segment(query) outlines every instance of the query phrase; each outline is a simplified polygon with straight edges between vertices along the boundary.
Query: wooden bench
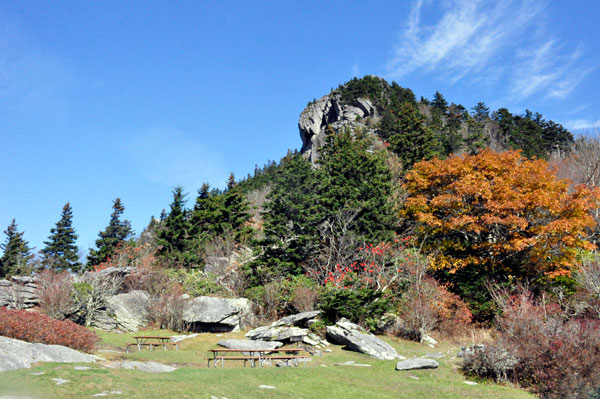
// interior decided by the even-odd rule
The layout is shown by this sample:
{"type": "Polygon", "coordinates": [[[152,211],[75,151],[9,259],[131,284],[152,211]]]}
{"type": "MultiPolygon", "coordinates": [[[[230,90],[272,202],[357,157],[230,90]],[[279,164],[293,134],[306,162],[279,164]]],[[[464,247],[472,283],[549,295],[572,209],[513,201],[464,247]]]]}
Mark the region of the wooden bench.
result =
{"type": "Polygon", "coordinates": [[[131,343],[126,346],[126,351],[128,354],[130,346],[136,346],[139,352],[144,346],[148,346],[150,350],[154,350],[154,346],[162,346],[166,352],[168,346],[174,347],[177,351],[178,347],[177,343],[170,342],[170,337],[156,336],[135,336],[132,338],[136,339],[136,343],[131,343]]]}
{"type": "Polygon", "coordinates": [[[298,365],[298,359],[304,359],[304,366],[306,366],[306,359],[310,356],[300,355],[281,355],[280,352],[289,352],[296,353],[304,350],[302,349],[228,349],[213,349],[209,350],[214,356],[207,359],[207,367],[209,367],[212,360],[215,368],[220,360],[223,369],[225,360],[244,360],[244,368],[247,362],[250,362],[251,367],[255,367],[257,361],[260,368],[268,361],[270,367],[272,364],[272,360],[285,360],[287,365],[289,366],[289,361],[293,361],[296,366],[298,365]],[[227,354],[232,353],[242,353],[242,356],[232,356],[227,354]],[[276,353],[273,355],[270,353],[276,353]]]}

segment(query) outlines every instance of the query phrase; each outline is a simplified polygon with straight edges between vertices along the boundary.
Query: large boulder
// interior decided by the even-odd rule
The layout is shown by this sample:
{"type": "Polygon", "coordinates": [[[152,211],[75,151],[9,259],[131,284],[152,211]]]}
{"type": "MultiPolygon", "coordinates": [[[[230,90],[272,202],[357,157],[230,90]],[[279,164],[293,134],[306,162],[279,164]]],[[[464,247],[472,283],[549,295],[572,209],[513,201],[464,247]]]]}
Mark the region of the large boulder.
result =
{"type": "Polygon", "coordinates": [[[279,327],[269,326],[263,326],[252,330],[245,334],[250,340],[269,341],[289,341],[291,342],[302,341],[304,337],[308,335],[309,330],[296,327],[281,326],[279,327]]]}
{"type": "Polygon", "coordinates": [[[134,332],[144,327],[148,324],[148,310],[150,306],[150,295],[144,291],[138,290],[130,292],[116,295],[108,298],[106,305],[108,314],[115,320],[119,328],[130,332],[134,332]]]}
{"type": "Polygon", "coordinates": [[[394,348],[372,334],[366,332],[359,326],[344,319],[342,319],[336,323],[336,326],[327,326],[327,336],[330,341],[342,345],[346,345],[348,349],[369,355],[375,358],[389,360],[396,359],[398,355],[394,348]]]}
{"type": "Polygon", "coordinates": [[[272,326],[302,326],[306,325],[308,321],[313,319],[320,315],[321,312],[318,310],[314,310],[316,311],[311,311],[303,312],[296,314],[284,317],[275,322],[270,325],[272,326]]]}
{"type": "Polygon", "coordinates": [[[183,317],[184,321],[190,324],[190,329],[197,331],[220,332],[238,331],[246,327],[252,322],[254,315],[252,311],[251,303],[248,299],[242,298],[231,299],[203,296],[192,299],[189,301],[183,313],[183,317]]]}
{"type": "Polygon", "coordinates": [[[399,361],[396,366],[396,370],[404,370],[425,369],[434,369],[439,367],[439,363],[433,359],[419,358],[410,359],[399,361]]]}
{"type": "Polygon", "coordinates": [[[118,328],[118,322],[113,318],[108,315],[106,310],[99,310],[94,313],[91,322],[90,326],[106,331],[110,331],[114,330],[118,328]]]}
{"type": "Polygon", "coordinates": [[[24,368],[30,368],[32,364],[40,362],[59,362],[66,363],[95,362],[96,357],[59,345],[48,345],[37,343],[30,343],[5,337],[0,337],[0,371],[10,370],[24,368]]]}

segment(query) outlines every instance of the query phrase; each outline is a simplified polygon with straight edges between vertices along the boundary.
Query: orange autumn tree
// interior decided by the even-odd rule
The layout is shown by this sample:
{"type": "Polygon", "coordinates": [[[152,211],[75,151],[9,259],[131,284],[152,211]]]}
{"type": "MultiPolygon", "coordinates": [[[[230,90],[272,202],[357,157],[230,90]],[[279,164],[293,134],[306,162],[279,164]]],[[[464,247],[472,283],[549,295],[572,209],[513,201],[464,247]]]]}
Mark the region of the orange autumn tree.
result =
{"type": "Polygon", "coordinates": [[[546,161],[538,159],[529,160],[516,151],[497,153],[487,148],[475,155],[453,156],[445,160],[436,159],[419,162],[407,173],[404,187],[408,194],[403,211],[404,216],[416,221],[420,233],[425,239],[425,248],[433,257],[433,268],[452,274],[468,266],[476,268],[482,273],[511,279],[535,281],[569,274],[574,267],[577,249],[589,249],[593,246],[585,240],[586,231],[596,224],[588,212],[599,202],[598,190],[582,185],[570,190],[568,180],[558,180],[546,161]]]}

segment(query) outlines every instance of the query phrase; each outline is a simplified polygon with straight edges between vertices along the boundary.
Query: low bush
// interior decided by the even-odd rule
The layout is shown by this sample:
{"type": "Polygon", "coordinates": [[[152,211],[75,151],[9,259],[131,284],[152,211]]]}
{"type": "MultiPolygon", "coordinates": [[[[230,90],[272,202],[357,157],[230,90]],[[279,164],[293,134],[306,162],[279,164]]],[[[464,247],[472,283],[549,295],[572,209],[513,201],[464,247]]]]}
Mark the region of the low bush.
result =
{"type": "Polygon", "coordinates": [[[170,329],[176,331],[184,331],[186,326],[183,317],[184,309],[187,301],[183,296],[183,289],[178,279],[163,269],[148,267],[138,267],[135,272],[127,277],[125,281],[125,286],[130,290],[142,290],[146,292],[150,295],[150,305],[148,311],[150,322],[155,323],[158,327],[170,329]]]}
{"type": "Polygon", "coordinates": [[[533,390],[545,398],[589,398],[600,386],[600,369],[596,366],[600,361],[600,321],[588,319],[567,319],[561,308],[555,304],[548,304],[534,300],[529,292],[521,292],[511,295],[503,295],[501,302],[503,314],[496,324],[501,334],[499,340],[488,349],[465,356],[465,370],[485,377],[493,377],[497,379],[507,379],[533,390]],[[511,368],[505,360],[509,358],[515,359],[511,368]]]}
{"type": "Polygon", "coordinates": [[[66,318],[76,310],[76,306],[74,302],[72,293],[73,287],[73,281],[70,274],[66,271],[58,273],[50,270],[45,270],[36,275],[37,290],[37,294],[40,301],[40,311],[45,314],[57,320],[62,320],[66,318]]]}
{"type": "Polygon", "coordinates": [[[232,294],[217,282],[217,277],[209,273],[203,272],[196,270],[176,269],[172,269],[168,271],[170,277],[181,284],[185,292],[194,297],[209,295],[213,295],[225,297],[228,297],[232,294]]]}
{"type": "Polygon", "coordinates": [[[330,286],[326,286],[321,292],[319,305],[322,312],[322,317],[328,324],[332,324],[342,317],[346,318],[371,330],[376,330],[377,321],[390,309],[390,303],[388,299],[384,297],[382,292],[366,288],[357,288],[352,290],[330,286]]]}
{"type": "Polygon", "coordinates": [[[0,335],[33,343],[39,343],[61,345],[74,349],[92,353],[98,341],[96,334],[91,331],[68,320],[59,321],[40,313],[21,310],[9,310],[5,308],[0,308],[0,335]]]}
{"type": "Polygon", "coordinates": [[[314,310],[319,298],[319,291],[316,282],[310,278],[305,276],[300,275],[272,281],[262,286],[253,287],[246,290],[244,295],[255,303],[259,318],[265,321],[271,321],[283,316],[300,312],[314,310]]]}

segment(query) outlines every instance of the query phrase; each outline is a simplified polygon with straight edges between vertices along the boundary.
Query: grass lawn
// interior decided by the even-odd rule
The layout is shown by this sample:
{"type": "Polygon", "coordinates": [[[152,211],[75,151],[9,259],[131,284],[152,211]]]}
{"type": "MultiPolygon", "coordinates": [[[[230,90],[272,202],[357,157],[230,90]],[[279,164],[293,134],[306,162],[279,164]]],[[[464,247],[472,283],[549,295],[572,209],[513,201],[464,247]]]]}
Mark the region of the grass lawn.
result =
{"type": "Polygon", "coordinates": [[[119,360],[154,361],[177,366],[177,370],[170,373],[147,373],[138,371],[107,368],[101,363],[78,365],[92,367],[88,370],[74,370],[75,364],[42,363],[32,368],[0,373],[0,398],[83,398],[104,392],[108,398],[168,398],[172,399],[187,398],[289,398],[300,399],[319,398],[491,398],[495,399],[530,398],[535,396],[515,388],[482,382],[476,385],[467,385],[459,369],[461,360],[456,358],[457,346],[443,343],[434,349],[426,345],[392,338],[383,338],[397,349],[398,353],[408,358],[420,356],[433,352],[446,354],[439,360],[440,368],[433,370],[395,371],[395,361],[381,361],[331,345],[332,352],[317,356],[304,367],[292,368],[244,368],[241,361],[225,362],[225,368],[208,369],[206,362],[208,349],[215,348],[218,340],[228,338],[244,339],[242,333],[206,334],[180,342],[180,350],[134,351],[128,354],[124,352],[125,345],[133,342],[132,335],[173,335],[170,331],[149,330],[130,334],[116,334],[97,331],[102,340],[97,354],[109,362],[119,360]],[[368,367],[335,366],[334,363],[350,361],[373,365],[368,367]],[[69,382],[59,385],[52,378],[60,378],[69,382]],[[259,388],[260,384],[276,388],[259,388]]]}

